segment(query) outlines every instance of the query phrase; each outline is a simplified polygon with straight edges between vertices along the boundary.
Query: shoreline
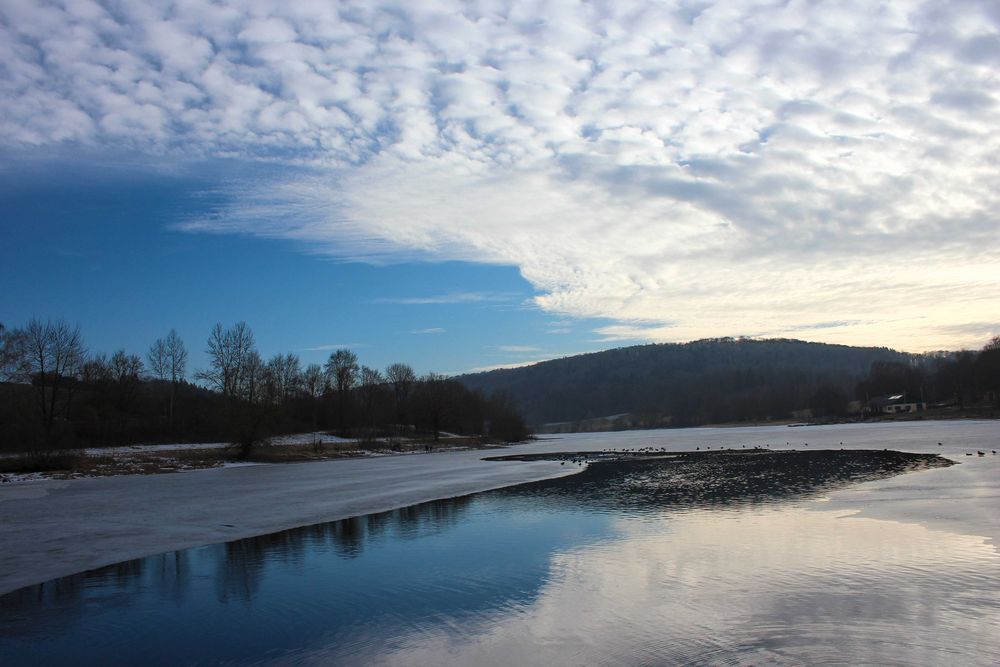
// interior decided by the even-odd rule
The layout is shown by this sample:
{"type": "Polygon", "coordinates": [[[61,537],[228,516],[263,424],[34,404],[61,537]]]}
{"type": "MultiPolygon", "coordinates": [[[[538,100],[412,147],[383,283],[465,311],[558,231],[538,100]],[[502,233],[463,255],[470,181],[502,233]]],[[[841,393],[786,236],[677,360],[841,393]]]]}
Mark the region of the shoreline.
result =
{"type": "Polygon", "coordinates": [[[533,435],[537,437],[571,435],[586,433],[609,433],[671,430],[675,431],[702,428],[716,429],[737,428],[765,428],[783,426],[790,427],[852,425],[868,425],[919,422],[963,422],[1000,421],[1000,416],[995,409],[989,409],[987,413],[971,409],[960,412],[936,409],[913,413],[885,414],[863,418],[848,417],[793,419],[795,418],[752,421],[739,421],[679,426],[670,426],[666,425],[645,427],[613,428],[590,430],[546,430],[546,424],[536,425],[533,435]]]}
{"type": "MultiPolygon", "coordinates": [[[[0,486],[48,480],[67,480],[129,475],[152,475],[258,465],[314,462],[500,449],[589,436],[614,437],[625,434],[633,438],[648,435],[691,433],[701,430],[764,431],[793,427],[806,433],[833,427],[869,427],[915,425],[1000,423],[1000,417],[967,414],[930,416],[923,414],[891,416],[869,420],[736,422],[685,427],[639,428],[606,431],[538,432],[519,442],[484,442],[476,437],[444,433],[438,442],[425,438],[382,439],[367,441],[337,437],[324,432],[286,434],[259,445],[251,456],[245,458],[228,454],[236,450],[235,444],[221,442],[191,443],[144,443],[34,452],[0,452],[0,486]],[[73,461],[62,468],[49,467],[32,470],[11,470],[11,462],[32,457],[65,458],[73,461]],[[313,443],[316,439],[320,440],[318,449],[313,443]]],[[[781,437],[774,441],[779,446],[781,437]]]]}
{"type": "Polygon", "coordinates": [[[279,437],[254,449],[249,456],[239,456],[238,447],[229,443],[191,443],[122,445],[0,454],[0,485],[47,480],[69,480],[128,475],[152,475],[257,465],[299,463],[443,453],[457,451],[494,450],[525,443],[482,442],[470,437],[456,436],[444,437],[437,442],[425,440],[385,441],[359,441],[327,436],[317,442],[307,440],[314,434],[306,433],[279,437]]]}

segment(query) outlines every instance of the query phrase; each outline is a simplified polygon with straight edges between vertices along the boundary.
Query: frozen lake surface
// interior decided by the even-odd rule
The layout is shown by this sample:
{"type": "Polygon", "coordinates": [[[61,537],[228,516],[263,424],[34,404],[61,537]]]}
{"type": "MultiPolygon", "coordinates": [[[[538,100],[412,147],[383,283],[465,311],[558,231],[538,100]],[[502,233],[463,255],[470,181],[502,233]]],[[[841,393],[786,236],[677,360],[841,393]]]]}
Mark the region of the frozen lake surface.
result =
{"type": "Polygon", "coordinates": [[[0,598],[0,654],[5,664],[478,664],[996,664],[1000,657],[1000,454],[1000,424],[993,422],[920,422],[896,424],[706,429],[576,435],[510,448],[501,454],[655,447],[675,451],[766,446],[773,450],[866,449],[940,453],[961,464],[888,477],[878,464],[860,476],[838,465],[805,465],[806,476],[773,478],[773,471],[635,464],[592,467],[579,475],[459,498],[451,496],[583,470],[554,462],[492,463],[478,460],[491,452],[465,452],[315,464],[252,467],[158,476],[12,485],[0,490],[0,565],[9,589],[60,574],[129,558],[116,566],[29,587],[0,598]],[[399,508],[431,497],[451,500],[399,508]],[[229,537],[257,537],[222,543],[229,537]]]}

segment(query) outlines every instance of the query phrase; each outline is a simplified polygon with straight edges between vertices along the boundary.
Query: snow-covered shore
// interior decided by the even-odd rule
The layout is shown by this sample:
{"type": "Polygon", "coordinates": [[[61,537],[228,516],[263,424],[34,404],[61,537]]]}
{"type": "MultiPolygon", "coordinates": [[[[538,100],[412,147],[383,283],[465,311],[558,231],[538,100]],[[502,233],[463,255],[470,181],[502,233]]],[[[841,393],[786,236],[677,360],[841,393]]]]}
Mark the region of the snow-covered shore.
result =
{"type": "MultiPolygon", "coordinates": [[[[497,451],[469,450],[413,455],[208,469],[175,474],[105,477],[64,481],[46,480],[0,485],[0,594],[49,579],[134,558],[391,509],[440,498],[452,497],[576,472],[582,468],[549,461],[493,462],[481,460],[497,451]]],[[[977,457],[974,451],[1000,449],[1000,422],[950,422],[841,425],[790,429],[781,426],[692,429],[570,435],[511,447],[507,453],[527,453],[656,447],[677,451],[701,448],[768,446],[773,449],[808,448],[892,449],[943,454],[963,464],[864,484],[832,494],[826,509],[852,510],[873,518],[921,523],[930,527],[980,536],[1000,546],[1000,456],[977,457]]]]}
{"type": "Polygon", "coordinates": [[[117,476],[63,481],[48,480],[0,485],[0,594],[49,579],[152,554],[252,536],[532,481],[571,473],[577,470],[551,462],[490,462],[481,460],[490,452],[472,450],[425,455],[338,460],[305,463],[205,469],[178,474],[117,476]]]}

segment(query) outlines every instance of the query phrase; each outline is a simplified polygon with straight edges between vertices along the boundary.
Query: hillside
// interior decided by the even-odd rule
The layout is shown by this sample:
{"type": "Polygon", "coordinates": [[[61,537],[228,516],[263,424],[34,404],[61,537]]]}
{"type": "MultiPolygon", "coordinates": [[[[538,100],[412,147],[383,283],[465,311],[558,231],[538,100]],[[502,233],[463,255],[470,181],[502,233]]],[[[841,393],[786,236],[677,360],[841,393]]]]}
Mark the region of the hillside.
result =
{"type": "Polygon", "coordinates": [[[678,344],[654,344],[628,347],[548,361],[529,366],[461,376],[459,380],[471,388],[488,393],[499,391],[509,394],[528,422],[536,426],[557,422],[569,422],[568,429],[577,421],[629,413],[629,425],[642,427],[698,425],[719,422],[791,418],[794,411],[831,402],[848,402],[856,385],[875,361],[909,361],[911,356],[885,348],[843,346],[784,339],[761,340],[721,338],[678,344]]]}

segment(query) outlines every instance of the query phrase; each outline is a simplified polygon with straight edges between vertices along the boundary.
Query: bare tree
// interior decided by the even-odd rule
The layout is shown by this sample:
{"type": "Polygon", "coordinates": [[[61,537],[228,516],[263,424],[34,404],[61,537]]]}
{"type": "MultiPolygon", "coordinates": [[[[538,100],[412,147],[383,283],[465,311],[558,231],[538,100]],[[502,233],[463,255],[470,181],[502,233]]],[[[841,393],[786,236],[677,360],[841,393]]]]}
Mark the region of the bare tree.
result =
{"type": "Polygon", "coordinates": [[[47,439],[52,444],[52,427],[57,416],[68,416],[72,393],[72,381],[79,374],[85,355],[84,345],[79,326],[71,327],[63,320],[43,322],[33,317],[26,326],[15,334],[23,341],[24,349],[23,361],[20,365],[20,376],[23,380],[32,382],[37,390],[38,404],[47,439]]]}
{"type": "Polygon", "coordinates": [[[379,370],[366,366],[362,366],[360,370],[360,386],[365,409],[370,426],[375,426],[375,408],[380,390],[385,383],[385,379],[379,370]]]}
{"type": "Polygon", "coordinates": [[[98,353],[91,356],[82,364],[80,374],[81,381],[88,385],[95,385],[104,382],[110,382],[111,376],[110,363],[106,355],[98,353]]]}
{"type": "Polygon", "coordinates": [[[278,367],[282,362],[283,355],[278,354],[268,361],[263,364],[262,375],[262,380],[263,400],[269,404],[280,406],[282,401],[280,382],[280,370],[278,367]]]}
{"type": "Polygon", "coordinates": [[[111,437],[110,428],[115,406],[113,395],[113,376],[109,359],[104,353],[95,353],[87,358],[81,366],[80,377],[81,382],[88,388],[89,399],[88,404],[90,416],[96,419],[98,425],[97,438],[102,442],[110,442],[111,437]]]}
{"type": "Polygon", "coordinates": [[[114,388],[115,406],[118,419],[118,434],[124,434],[126,422],[129,414],[133,409],[139,394],[143,369],[142,360],[136,355],[128,354],[123,350],[118,350],[111,356],[109,363],[109,369],[114,388]]]}
{"type": "Polygon", "coordinates": [[[433,432],[435,441],[439,441],[441,426],[444,421],[446,412],[448,408],[447,401],[448,380],[444,375],[429,373],[420,379],[421,398],[421,409],[433,432]]]}
{"type": "Polygon", "coordinates": [[[396,423],[400,424],[404,423],[406,403],[413,386],[417,379],[416,375],[412,367],[404,363],[394,363],[386,368],[386,376],[388,381],[392,387],[396,413],[395,415],[396,423]]]}
{"type": "MultiPolygon", "coordinates": [[[[210,367],[197,373],[197,378],[230,400],[241,398],[249,399],[255,384],[253,374],[259,365],[252,357],[256,353],[253,333],[245,322],[239,322],[228,329],[224,329],[221,324],[216,324],[211,332],[206,350],[209,357],[210,367]]],[[[259,354],[255,360],[259,363],[259,354]]]]}
{"type": "Polygon", "coordinates": [[[328,382],[339,394],[348,391],[357,384],[359,372],[358,360],[357,355],[347,349],[339,349],[331,354],[325,366],[325,371],[328,382]]]}
{"type": "Polygon", "coordinates": [[[185,378],[188,354],[185,345],[175,330],[171,329],[166,338],[155,340],[147,354],[147,360],[153,375],[162,381],[170,380],[171,385],[168,414],[168,426],[173,429],[174,415],[174,408],[178,384],[185,378]]]}
{"type": "Polygon", "coordinates": [[[361,366],[360,373],[360,382],[362,389],[365,389],[379,386],[385,383],[385,378],[379,370],[377,369],[366,366],[361,366]]]}
{"type": "Polygon", "coordinates": [[[245,360],[243,370],[240,374],[241,380],[238,391],[238,395],[251,404],[264,402],[266,398],[265,388],[266,378],[266,365],[259,353],[256,349],[251,349],[245,360]]]}
{"type": "Polygon", "coordinates": [[[322,395],[324,387],[324,379],[322,367],[318,364],[309,364],[302,374],[302,387],[306,394],[312,398],[317,399],[322,395]]]}
{"type": "Polygon", "coordinates": [[[240,322],[225,330],[221,324],[216,324],[210,335],[206,349],[210,364],[209,369],[197,372],[198,378],[224,396],[229,429],[234,441],[240,445],[242,457],[248,456],[254,445],[263,439],[263,430],[267,412],[265,403],[265,365],[255,347],[253,333],[245,322],[240,322]]]}
{"type": "Polygon", "coordinates": [[[347,416],[349,400],[349,392],[357,383],[359,371],[357,355],[347,349],[339,349],[331,354],[325,366],[325,372],[328,384],[337,391],[337,419],[338,425],[341,430],[345,429],[347,425],[347,416]]]}
{"type": "Polygon", "coordinates": [[[0,322],[0,380],[7,381],[17,380],[22,373],[27,352],[25,337],[22,329],[9,330],[0,322]]]}
{"type": "Polygon", "coordinates": [[[148,366],[151,373],[155,378],[165,382],[169,376],[169,364],[167,356],[166,343],[163,339],[157,339],[150,347],[146,355],[148,366]]]}
{"type": "Polygon", "coordinates": [[[312,415],[312,425],[314,433],[317,429],[319,400],[324,390],[325,382],[322,367],[318,364],[313,363],[308,365],[302,374],[302,387],[305,392],[311,399],[312,415]]]}
{"type": "Polygon", "coordinates": [[[277,404],[283,404],[293,397],[300,388],[302,383],[302,374],[299,357],[292,353],[283,354],[277,354],[268,361],[266,369],[269,391],[271,401],[277,404]]]}
{"type": "Polygon", "coordinates": [[[186,348],[182,340],[175,330],[171,329],[166,339],[167,357],[169,361],[170,376],[172,382],[178,382],[184,379],[186,372],[186,366],[188,355],[186,348]]]}
{"type": "Polygon", "coordinates": [[[124,349],[115,352],[110,359],[110,365],[111,371],[116,382],[122,383],[129,382],[138,383],[143,370],[143,365],[141,360],[137,355],[131,354],[127,354],[124,349]]]}
{"type": "Polygon", "coordinates": [[[167,336],[166,343],[166,349],[171,387],[169,414],[169,425],[173,428],[174,408],[178,386],[185,378],[188,353],[182,340],[175,330],[171,329],[167,336]]]}

